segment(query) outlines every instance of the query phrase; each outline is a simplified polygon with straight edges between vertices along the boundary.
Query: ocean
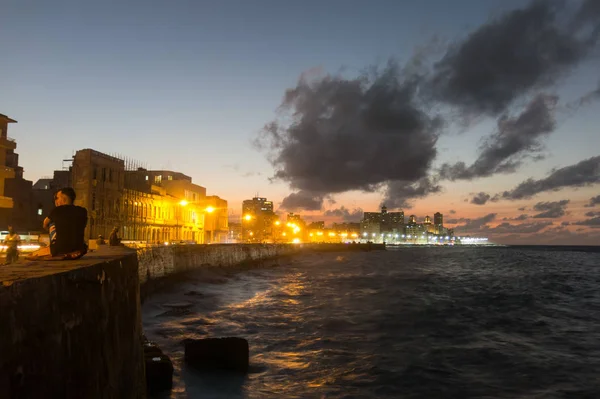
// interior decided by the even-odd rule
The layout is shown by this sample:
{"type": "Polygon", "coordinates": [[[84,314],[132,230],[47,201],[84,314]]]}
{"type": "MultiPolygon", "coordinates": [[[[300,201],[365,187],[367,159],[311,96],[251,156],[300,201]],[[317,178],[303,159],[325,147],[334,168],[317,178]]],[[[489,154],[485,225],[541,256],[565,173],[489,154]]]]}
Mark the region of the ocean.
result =
{"type": "Polygon", "coordinates": [[[456,247],[406,247],[375,252],[310,254],[281,259],[277,266],[229,274],[198,272],[185,281],[147,299],[143,306],[143,323],[147,338],[158,343],[174,362],[174,389],[162,398],[600,398],[600,252],[546,250],[542,248],[456,247]],[[251,369],[248,375],[196,372],[183,364],[183,340],[187,338],[220,337],[237,336],[249,340],[251,369]]]}

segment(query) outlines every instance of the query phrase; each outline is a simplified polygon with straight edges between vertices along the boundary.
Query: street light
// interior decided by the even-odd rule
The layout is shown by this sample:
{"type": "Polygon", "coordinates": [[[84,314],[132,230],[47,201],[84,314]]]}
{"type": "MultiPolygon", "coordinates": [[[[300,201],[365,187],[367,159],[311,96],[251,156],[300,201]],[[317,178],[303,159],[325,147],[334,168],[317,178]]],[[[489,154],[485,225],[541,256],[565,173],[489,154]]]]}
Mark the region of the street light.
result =
{"type": "MultiPolygon", "coordinates": [[[[213,222],[211,219],[211,223],[210,225],[211,229],[209,231],[209,238],[210,242],[208,243],[212,243],[214,240],[214,228],[212,221],[213,222]]],[[[209,206],[205,208],[205,212],[209,214],[213,213],[216,209],[213,206],[209,206]]],[[[206,229],[206,219],[205,217],[204,223],[206,229]]]]}

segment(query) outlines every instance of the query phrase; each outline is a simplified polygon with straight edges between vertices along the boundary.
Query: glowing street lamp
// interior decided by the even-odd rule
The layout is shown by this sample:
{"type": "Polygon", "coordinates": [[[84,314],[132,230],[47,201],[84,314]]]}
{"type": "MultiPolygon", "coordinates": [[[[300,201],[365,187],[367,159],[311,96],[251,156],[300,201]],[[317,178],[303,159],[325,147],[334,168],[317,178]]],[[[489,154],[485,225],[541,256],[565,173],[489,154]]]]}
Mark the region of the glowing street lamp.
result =
{"type": "Polygon", "coordinates": [[[205,209],[207,213],[211,213],[215,211],[215,208],[211,206],[209,206],[205,209]]]}

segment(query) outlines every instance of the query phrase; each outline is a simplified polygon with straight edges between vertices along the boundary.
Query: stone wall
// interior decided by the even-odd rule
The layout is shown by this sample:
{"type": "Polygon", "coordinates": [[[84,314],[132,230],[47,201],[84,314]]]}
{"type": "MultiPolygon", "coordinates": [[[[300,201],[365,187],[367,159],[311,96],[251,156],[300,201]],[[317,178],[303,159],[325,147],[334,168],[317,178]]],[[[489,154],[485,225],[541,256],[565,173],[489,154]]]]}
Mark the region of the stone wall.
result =
{"type": "Polygon", "coordinates": [[[248,245],[242,244],[220,244],[215,245],[197,245],[165,246],[151,247],[138,250],[140,284],[144,284],[150,280],[155,280],[203,267],[229,267],[251,262],[255,262],[295,253],[300,250],[299,246],[288,244],[252,244],[248,245]]]}
{"type": "Polygon", "coordinates": [[[145,398],[144,366],[138,272],[136,254],[131,250],[110,248],[100,252],[90,254],[78,261],[40,262],[27,262],[9,266],[0,266],[0,388],[0,398],[145,398]]]}
{"type": "Polygon", "coordinates": [[[138,249],[139,269],[139,276],[141,287],[141,297],[142,301],[161,286],[167,285],[167,278],[179,276],[186,272],[207,267],[229,267],[259,263],[263,261],[297,253],[318,252],[336,252],[385,250],[385,245],[381,244],[248,244],[216,244],[214,245],[188,245],[160,246],[138,249]]]}

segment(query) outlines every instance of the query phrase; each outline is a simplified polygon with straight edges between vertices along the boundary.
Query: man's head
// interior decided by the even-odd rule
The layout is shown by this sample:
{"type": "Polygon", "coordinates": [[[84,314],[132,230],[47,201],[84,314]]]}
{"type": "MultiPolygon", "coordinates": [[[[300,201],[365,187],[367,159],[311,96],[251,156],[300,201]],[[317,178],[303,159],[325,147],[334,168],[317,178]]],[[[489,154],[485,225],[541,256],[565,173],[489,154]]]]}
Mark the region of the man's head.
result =
{"type": "Polygon", "coordinates": [[[70,187],[66,187],[61,189],[55,194],[55,204],[56,206],[67,205],[71,205],[74,203],[76,196],[74,189],[70,187]]]}
{"type": "Polygon", "coordinates": [[[13,234],[14,232],[14,230],[12,226],[8,226],[8,230],[9,234],[13,234]]]}

